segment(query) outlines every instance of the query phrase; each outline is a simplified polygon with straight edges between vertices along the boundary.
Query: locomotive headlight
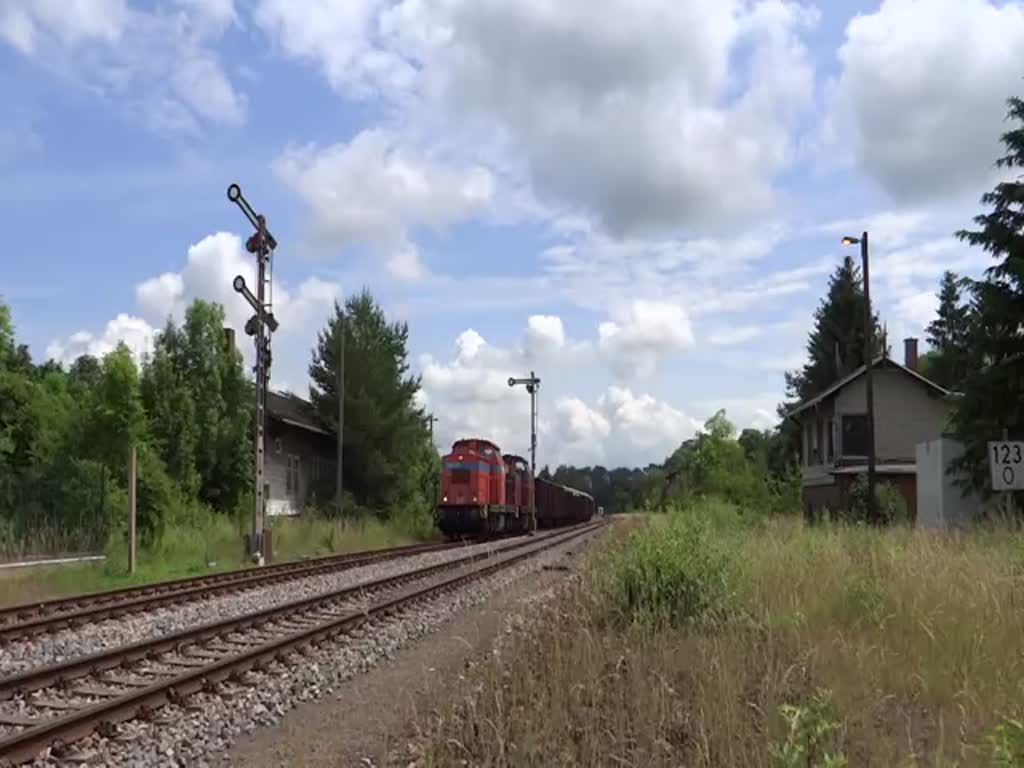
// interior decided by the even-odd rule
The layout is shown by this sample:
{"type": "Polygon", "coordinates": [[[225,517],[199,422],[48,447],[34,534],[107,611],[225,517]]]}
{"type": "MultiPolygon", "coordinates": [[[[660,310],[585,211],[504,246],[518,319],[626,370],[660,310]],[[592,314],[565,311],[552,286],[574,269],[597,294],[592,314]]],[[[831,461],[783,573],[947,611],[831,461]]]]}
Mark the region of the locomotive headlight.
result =
{"type": "Polygon", "coordinates": [[[446,502],[448,501],[448,497],[447,496],[443,496],[443,501],[446,502]]]}

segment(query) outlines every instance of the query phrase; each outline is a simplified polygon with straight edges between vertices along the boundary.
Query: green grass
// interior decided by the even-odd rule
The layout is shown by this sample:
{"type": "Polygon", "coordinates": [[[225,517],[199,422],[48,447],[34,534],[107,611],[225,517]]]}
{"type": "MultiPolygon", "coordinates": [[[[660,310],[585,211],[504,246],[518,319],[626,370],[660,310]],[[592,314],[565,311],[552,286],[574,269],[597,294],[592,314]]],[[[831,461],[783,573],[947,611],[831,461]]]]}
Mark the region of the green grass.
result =
{"type": "MultiPolygon", "coordinates": [[[[0,606],[82,592],[94,591],[238,568],[248,565],[243,554],[242,535],[249,530],[228,516],[198,512],[188,522],[169,526],[158,541],[139,549],[135,576],[128,575],[128,556],[126,541],[119,536],[112,537],[106,549],[107,560],[101,563],[18,569],[0,573],[0,606]]],[[[346,552],[393,547],[433,538],[436,534],[429,516],[406,514],[383,521],[373,517],[365,519],[328,519],[317,517],[271,518],[274,562],[346,552]]]]}
{"type": "Polygon", "coordinates": [[[463,759],[472,765],[793,766],[1024,766],[1024,614],[1020,596],[1024,581],[1024,535],[1010,528],[945,535],[903,528],[879,529],[838,525],[807,528],[798,520],[743,517],[726,504],[705,503],[649,518],[629,531],[616,531],[560,599],[531,612],[529,628],[511,635],[510,645],[483,664],[433,722],[422,722],[424,765],[448,765],[463,759]]]}

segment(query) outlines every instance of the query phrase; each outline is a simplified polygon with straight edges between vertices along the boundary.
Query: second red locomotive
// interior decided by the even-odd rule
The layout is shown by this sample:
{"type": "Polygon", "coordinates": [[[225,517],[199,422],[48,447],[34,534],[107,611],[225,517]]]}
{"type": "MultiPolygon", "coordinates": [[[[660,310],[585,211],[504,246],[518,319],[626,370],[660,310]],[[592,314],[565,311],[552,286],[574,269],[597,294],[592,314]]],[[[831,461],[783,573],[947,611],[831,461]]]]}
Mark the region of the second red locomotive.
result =
{"type": "Polygon", "coordinates": [[[448,536],[465,535],[495,535],[523,533],[536,528],[553,528],[589,521],[594,513],[594,499],[586,493],[544,480],[532,482],[528,463],[521,457],[510,454],[502,455],[497,445],[486,439],[470,438],[456,441],[450,453],[443,458],[440,499],[436,515],[439,528],[448,536]],[[532,516],[534,494],[536,494],[536,521],[532,516]]]}

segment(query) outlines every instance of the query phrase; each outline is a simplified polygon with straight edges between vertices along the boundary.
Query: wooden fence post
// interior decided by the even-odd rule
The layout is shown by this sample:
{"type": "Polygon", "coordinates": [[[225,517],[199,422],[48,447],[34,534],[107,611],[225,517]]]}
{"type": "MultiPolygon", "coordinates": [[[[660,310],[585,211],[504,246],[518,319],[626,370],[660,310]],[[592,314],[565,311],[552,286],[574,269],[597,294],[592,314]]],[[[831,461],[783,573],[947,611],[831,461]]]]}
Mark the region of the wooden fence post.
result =
{"type": "Polygon", "coordinates": [[[136,445],[131,446],[129,460],[128,494],[129,514],[129,573],[133,575],[136,571],[136,513],[137,495],[136,491],[137,465],[137,452],[136,445]]]}

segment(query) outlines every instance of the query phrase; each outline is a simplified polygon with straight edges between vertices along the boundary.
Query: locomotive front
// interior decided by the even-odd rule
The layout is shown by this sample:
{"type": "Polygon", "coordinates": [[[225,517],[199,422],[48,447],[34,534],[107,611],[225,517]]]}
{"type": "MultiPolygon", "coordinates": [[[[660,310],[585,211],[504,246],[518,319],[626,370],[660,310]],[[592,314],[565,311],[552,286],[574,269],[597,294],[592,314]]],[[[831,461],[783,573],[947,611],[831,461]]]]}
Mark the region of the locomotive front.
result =
{"type": "Polygon", "coordinates": [[[504,509],[506,495],[506,470],[500,451],[494,443],[480,439],[466,439],[455,442],[451,452],[442,458],[441,499],[437,509],[437,525],[446,536],[483,534],[490,530],[489,517],[492,509],[504,509]]]}

